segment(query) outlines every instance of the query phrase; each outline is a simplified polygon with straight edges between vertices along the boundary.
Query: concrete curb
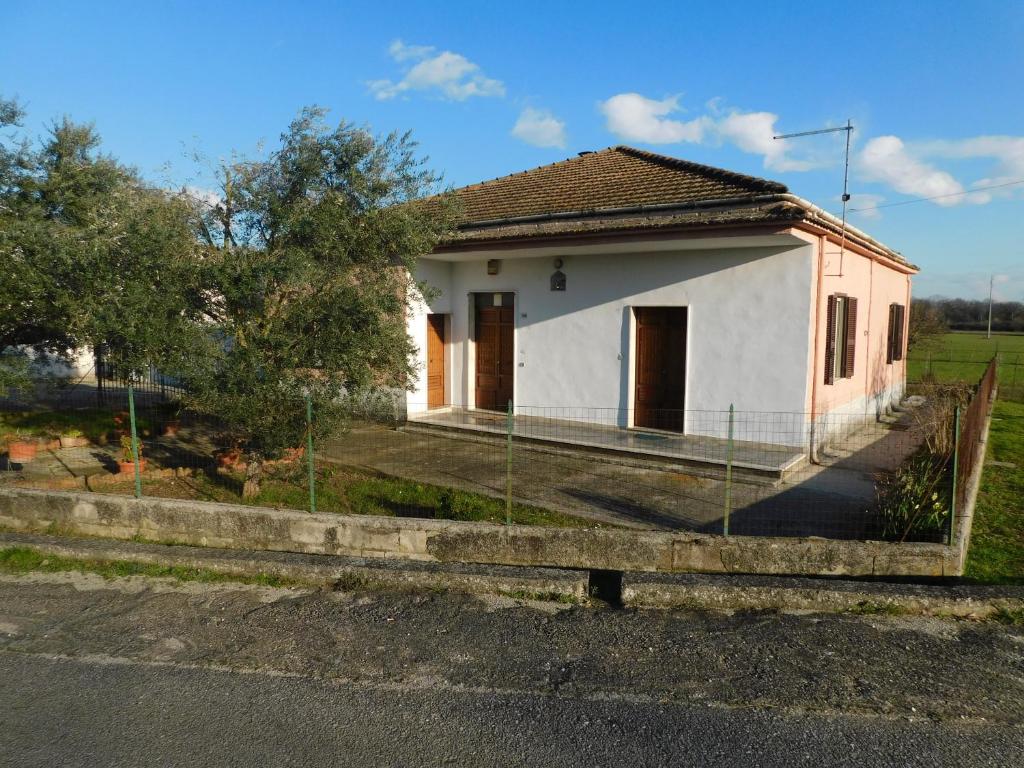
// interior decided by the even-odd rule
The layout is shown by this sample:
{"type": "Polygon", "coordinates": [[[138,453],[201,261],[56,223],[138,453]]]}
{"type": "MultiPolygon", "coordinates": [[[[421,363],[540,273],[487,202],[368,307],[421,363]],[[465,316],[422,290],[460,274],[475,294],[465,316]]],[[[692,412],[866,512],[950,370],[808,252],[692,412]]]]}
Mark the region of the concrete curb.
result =
{"type": "Polygon", "coordinates": [[[804,610],[808,611],[895,614],[982,619],[1002,610],[1024,610],[1024,587],[957,585],[953,586],[754,576],[712,576],[689,574],[626,573],[623,577],[622,594],[623,604],[630,607],[657,608],[678,608],[696,610],[804,610]]]}
{"type": "Polygon", "coordinates": [[[269,575],[312,584],[430,590],[435,589],[476,594],[499,594],[547,600],[582,601],[587,597],[588,577],[587,572],[541,568],[426,563],[422,562],[264,551],[252,552],[237,550],[0,532],[0,548],[23,547],[51,556],[98,561],[124,561],[162,566],[203,569],[225,574],[250,576],[269,575]]]}

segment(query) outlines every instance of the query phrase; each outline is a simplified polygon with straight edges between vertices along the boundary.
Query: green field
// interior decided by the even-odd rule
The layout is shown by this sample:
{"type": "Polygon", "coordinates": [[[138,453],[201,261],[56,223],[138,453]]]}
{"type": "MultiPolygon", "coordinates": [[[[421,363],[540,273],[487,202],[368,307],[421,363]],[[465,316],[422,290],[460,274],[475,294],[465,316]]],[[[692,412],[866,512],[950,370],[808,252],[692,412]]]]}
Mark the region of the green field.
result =
{"type": "Polygon", "coordinates": [[[994,334],[990,340],[982,333],[952,332],[922,347],[910,350],[908,357],[908,378],[910,382],[920,381],[930,373],[937,380],[977,383],[991,358],[998,355],[1000,361],[998,399],[994,410],[985,465],[974,518],[966,574],[969,579],[980,582],[1024,584],[1024,334],[994,334]]]}
{"type": "Polygon", "coordinates": [[[966,576],[976,581],[1024,584],[1024,404],[1000,400],[995,406],[982,482],[976,507],[968,558],[966,576]]]}
{"type": "Polygon", "coordinates": [[[1002,398],[1024,401],[1024,334],[993,334],[989,340],[984,333],[952,332],[921,346],[910,349],[908,353],[908,380],[912,382],[919,381],[930,373],[938,381],[965,381],[976,383],[982,376],[989,360],[998,355],[1000,362],[999,378],[1002,398]]]}

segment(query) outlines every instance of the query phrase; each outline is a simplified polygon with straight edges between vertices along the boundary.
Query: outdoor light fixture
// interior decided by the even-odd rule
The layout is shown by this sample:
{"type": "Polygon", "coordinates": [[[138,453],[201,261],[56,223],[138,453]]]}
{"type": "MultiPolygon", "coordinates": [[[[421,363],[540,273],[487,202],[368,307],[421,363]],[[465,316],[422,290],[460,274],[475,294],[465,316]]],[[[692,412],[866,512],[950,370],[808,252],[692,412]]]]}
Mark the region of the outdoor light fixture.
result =
{"type": "Polygon", "coordinates": [[[487,275],[496,275],[500,273],[501,260],[497,259],[492,259],[487,261],[487,275]]]}
{"type": "Polygon", "coordinates": [[[554,261],[555,272],[551,275],[550,282],[550,291],[563,292],[566,290],[566,275],[561,270],[564,261],[560,258],[555,258],[554,261]]]}

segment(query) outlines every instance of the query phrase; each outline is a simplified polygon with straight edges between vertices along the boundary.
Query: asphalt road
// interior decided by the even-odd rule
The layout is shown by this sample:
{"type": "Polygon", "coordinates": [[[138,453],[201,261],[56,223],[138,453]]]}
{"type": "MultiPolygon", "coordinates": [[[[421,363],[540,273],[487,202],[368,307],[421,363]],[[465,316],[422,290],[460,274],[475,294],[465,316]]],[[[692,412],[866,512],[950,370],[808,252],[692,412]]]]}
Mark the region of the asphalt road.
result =
{"type": "Polygon", "coordinates": [[[885,617],[620,611],[573,608],[440,594],[318,593],[180,585],[136,579],[109,583],[89,576],[0,577],[0,766],[445,765],[494,766],[759,765],[956,765],[1016,766],[1024,760],[1024,631],[989,624],[885,617]]]}

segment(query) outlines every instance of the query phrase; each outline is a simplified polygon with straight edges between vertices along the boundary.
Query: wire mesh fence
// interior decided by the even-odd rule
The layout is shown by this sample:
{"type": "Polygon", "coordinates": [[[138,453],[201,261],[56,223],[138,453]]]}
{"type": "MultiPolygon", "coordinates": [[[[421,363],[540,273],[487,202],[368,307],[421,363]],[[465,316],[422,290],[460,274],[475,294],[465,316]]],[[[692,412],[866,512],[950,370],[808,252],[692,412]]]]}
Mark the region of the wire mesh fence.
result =
{"type": "MultiPolygon", "coordinates": [[[[653,412],[613,408],[516,406],[510,414],[450,406],[429,409],[388,392],[352,401],[347,427],[317,445],[312,463],[306,441],[269,459],[259,494],[242,499],[247,455],[218,420],[189,413],[167,389],[133,387],[137,443],[132,443],[128,387],[106,387],[100,398],[95,384],[55,397],[0,401],[0,430],[10,447],[2,462],[4,482],[36,488],[80,488],[104,492],[249,503],[319,511],[566,526],[607,526],[760,536],[816,536],[851,539],[890,538],[880,506],[879,487],[920,450],[935,421],[928,416],[932,396],[888,412],[811,414],[730,410],[653,412]],[[139,487],[135,483],[135,445],[140,451],[139,487]]],[[[915,532],[904,540],[942,540],[932,533],[915,532]]]]}
{"type": "Polygon", "coordinates": [[[977,389],[966,408],[956,413],[955,436],[954,473],[955,491],[953,495],[955,511],[959,512],[965,509],[970,485],[970,479],[976,468],[979,453],[977,449],[982,439],[984,428],[996,395],[998,370],[998,360],[992,359],[978,385],[977,389]]]}
{"type": "Polygon", "coordinates": [[[995,361],[1000,381],[1000,396],[1006,400],[1024,401],[1024,352],[1014,351],[975,351],[951,348],[911,351],[908,357],[908,379],[912,384],[918,382],[929,384],[959,382],[978,382],[986,373],[990,362],[995,361]]]}

